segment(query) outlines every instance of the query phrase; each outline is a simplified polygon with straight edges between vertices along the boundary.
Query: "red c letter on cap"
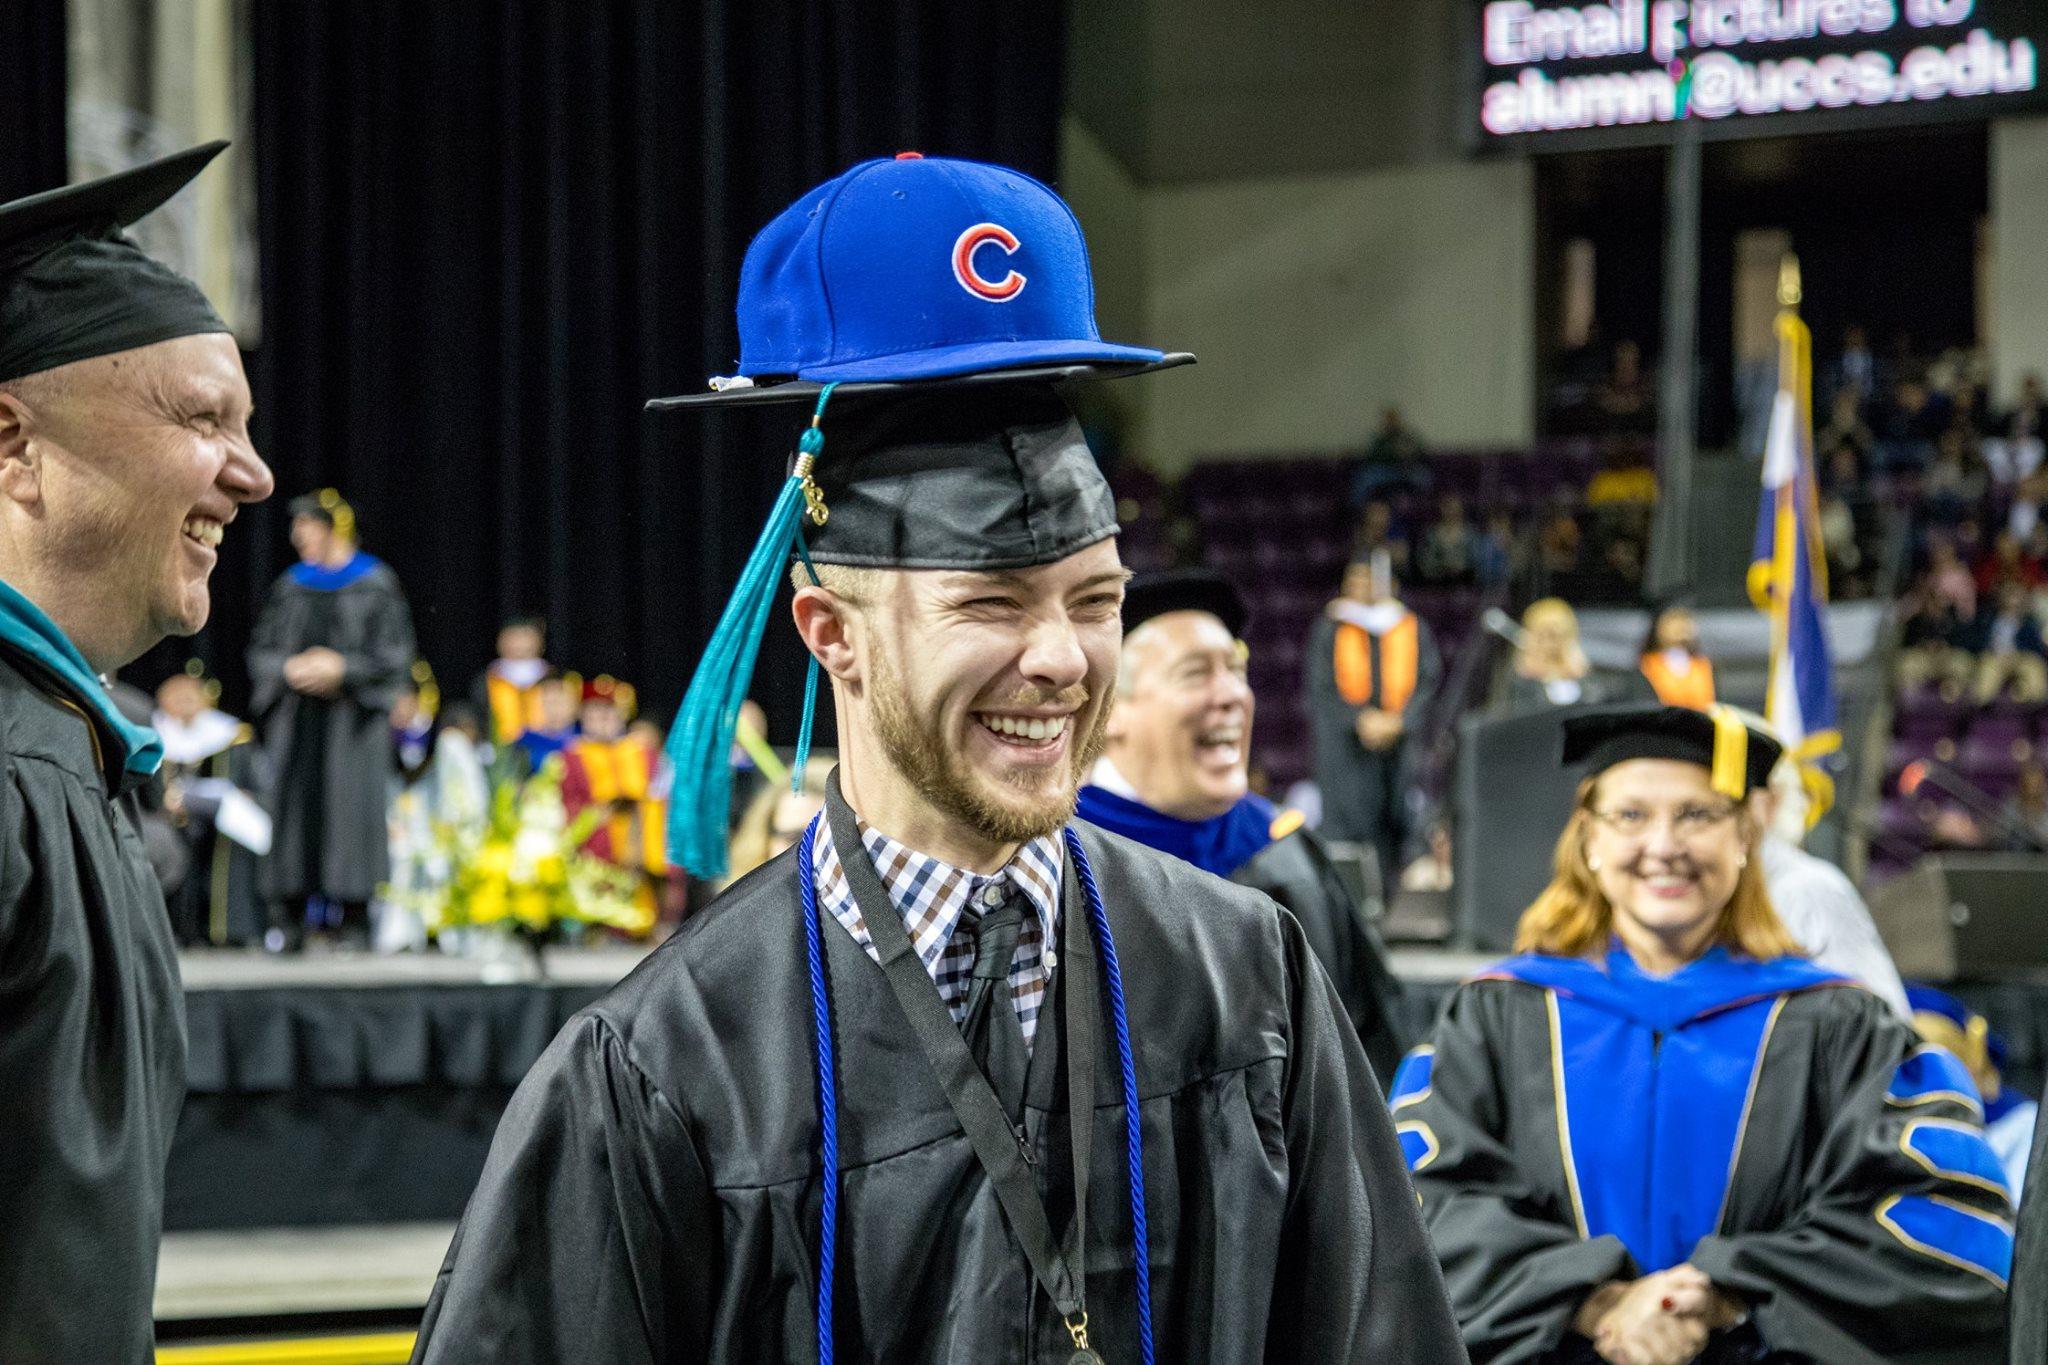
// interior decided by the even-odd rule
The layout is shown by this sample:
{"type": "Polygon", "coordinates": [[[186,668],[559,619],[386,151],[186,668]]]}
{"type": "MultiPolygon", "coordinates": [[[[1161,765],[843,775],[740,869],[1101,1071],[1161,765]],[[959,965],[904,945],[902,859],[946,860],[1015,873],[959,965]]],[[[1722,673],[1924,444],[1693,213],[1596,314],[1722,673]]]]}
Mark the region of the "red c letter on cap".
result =
{"type": "Polygon", "coordinates": [[[992,281],[980,275],[975,268],[974,255],[981,246],[993,244],[1008,254],[1013,254],[1020,245],[1017,236],[999,224],[984,222],[968,228],[956,240],[952,255],[953,271],[960,286],[977,297],[994,302],[1006,302],[1016,298],[1027,282],[1027,277],[1012,268],[1001,280],[992,281]]]}

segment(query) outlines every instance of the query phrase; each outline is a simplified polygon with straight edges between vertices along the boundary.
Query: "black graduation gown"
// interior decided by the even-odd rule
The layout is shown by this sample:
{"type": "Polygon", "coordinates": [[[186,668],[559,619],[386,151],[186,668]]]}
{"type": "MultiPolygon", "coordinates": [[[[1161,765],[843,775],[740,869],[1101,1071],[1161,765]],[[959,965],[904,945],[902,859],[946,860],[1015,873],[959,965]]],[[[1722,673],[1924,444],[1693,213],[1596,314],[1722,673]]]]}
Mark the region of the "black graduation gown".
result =
{"type": "Polygon", "coordinates": [[[2037,1122],[2034,1143],[2028,1166],[2027,1186],[2019,1214],[2011,1296],[2011,1360],[2014,1365],[2048,1365],[2048,1122],[2037,1122]]]}
{"type": "Polygon", "coordinates": [[[0,973],[0,1360],[12,1365],[140,1365],[154,1356],[152,1307],[166,1162],[186,1082],[182,995],[164,899],[133,827],[131,783],[123,781],[119,740],[90,720],[70,688],[0,642],[0,973]]]}
{"type": "Polygon", "coordinates": [[[1380,939],[1314,833],[1301,827],[1268,845],[1231,874],[1231,880],[1267,895],[1295,915],[1317,958],[1329,974],[1344,1012],[1352,1020],[1377,1077],[1390,1077],[1408,1041],[1400,1034],[1397,1022],[1402,987],[1387,966],[1380,939]]]}
{"type": "MultiPolygon", "coordinates": [[[[748,875],[559,1035],[513,1098],[428,1306],[414,1360],[422,1363],[811,1361],[819,1209],[816,1074],[794,851],[748,875]]],[[[1076,825],[1099,880],[1122,964],[1143,1114],[1154,1318],[1159,1362],[1458,1361],[1464,1358],[1379,1090],[1296,924],[1266,901],[1128,840],[1076,825]]],[[[836,1316],[841,1361],[1065,1362],[1073,1352],[881,972],[842,928],[821,926],[838,1050],[842,1176],[836,1316]]],[[[1089,1335],[1110,1362],[1138,1360],[1120,1079],[1108,1037],[1097,1072],[1087,1244],[1089,1335]]],[[[1025,1116],[1056,1231],[1066,1222],[1056,1174],[1068,1169],[1058,1009],[1048,1004],[1033,1053],[1025,1116]]]]}
{"type": "Polygon", "coordinates": [[[318,894],[339,901],[368,901],[389,875],[387,803],[394,770],[388,711],[408,679],[415,656],[415,637],[410,613],[396,575],[380,563],[356,581],[335,589],[308,588],[288,573],[275,581],[255,629],[248,657],[254,712],[260,722],[273,783],[264,803],[275,819],[272,853],[262,861],[261,889],[266,896],[290,900],[318,894]],[[282,669],[287,658],[315,644],[335,649],[347,660],[341,695],[331,701],[306,698],[286,685],[282,669]],[[308,755],[319,772],[318,791],[309,790],[308,755]],[[307,722],[321,726],[322,735],[300,737],[297,733],[307,722]],[[315,631],[314,622],[324,615],[329,628],[315,631]]]}
{"type": "MultiPolygon", "coordinates": [[[[1752,1325],[1779,1358],[1842,1365],[1988,1363],[2002,1359],[2005,1304],[2003,1276],[1906,1237],[1914,1232],[1994,1263],[2001,1234],[2009,1256],[2009,1207],[2002,1193],[1977,1182],[1997,1169],[1978,1128],[1974,1092],[1959,1062],[1919,1042],[1876,995],[1841,986],[1789,993],[1758,1044],[1744,1119],[1732,1126],[1734,1164],[1705,1177],[1720,1218],[1687,1259],[1751,1305],[1752,1325]],[[1957,1159],[1951,1148],[1968,1148],[1980,1175],[1945,1177],[1934,1166],[1957,1159]]],[[[1569,1326],[1586,1294],[1605,1281],[1636,1278],[1640,1268],[1617,1235],[1582,1236],[1583,1185],[1602,1176],[1563,1156],[1601,1111],[1558,1100],[1575,1041],[1559,1041],[1558,993],[1520,980],[1479,978],[1449,997],[1431,1040],[1405,1061],[1390,1094],[1453,1303],[1476,1363],[1595,1359],[1569,1326]]]]}
{"type": "MultiPolygon", "coordinates": [[[[1406,794],[1409,777],[1408,757],[1415,734],[1435,696],[1442,674],[1441,656],[1427,623],[1416,620],[1419,634],[1416,684],[1404,710],[1409,729],[1399,742],[1387,750],[1369,750],[1357,739],[1357,718],[1365,707],[1349,703],[1338,689],[1334,660],[1337,623],[1324,615],[1312,627],[1305,661],[1306,697],[1315,750],[1315,770],[1322,797],[1321,829],[1325,837],[1370,844],[1378,854],[1382,884],[1389,892],[1398,884],[1408,825],[1406,794]]],[[[1370,637],[1376,693],[1381,672],[1379,638],[1370,637]]]]}

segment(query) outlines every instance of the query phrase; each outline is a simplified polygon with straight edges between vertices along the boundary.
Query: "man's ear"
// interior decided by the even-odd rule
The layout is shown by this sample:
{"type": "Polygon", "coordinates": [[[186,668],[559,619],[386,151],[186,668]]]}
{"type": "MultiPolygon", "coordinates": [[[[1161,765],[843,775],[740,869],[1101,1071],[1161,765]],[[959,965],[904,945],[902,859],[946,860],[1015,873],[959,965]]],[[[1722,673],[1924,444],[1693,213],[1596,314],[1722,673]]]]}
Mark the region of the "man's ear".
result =
{"type": "Polygon", "coordinates": [[[38,507],[42,497],[40,483],[41,463],[33,441],[36,417],[17,394],[0,387],[0,495],[26,508],[38,507]]]}
{"type": "Polygon", "coordinates": [[[856,686],[861,679],[859,638],[862,624],[857,609],[825,587],[810,585],[797,589],[792,604],[792,617],[800,637],[821,668],[836,681],[856,686]]]}

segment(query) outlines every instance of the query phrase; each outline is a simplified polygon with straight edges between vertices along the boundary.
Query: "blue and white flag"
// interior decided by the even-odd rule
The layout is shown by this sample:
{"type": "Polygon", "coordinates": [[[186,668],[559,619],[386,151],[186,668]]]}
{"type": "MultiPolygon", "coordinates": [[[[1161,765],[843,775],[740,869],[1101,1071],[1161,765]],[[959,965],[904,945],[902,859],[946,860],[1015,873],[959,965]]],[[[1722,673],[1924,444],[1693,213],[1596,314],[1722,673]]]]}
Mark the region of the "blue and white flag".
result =
{"type": "Polygon", "coordinates": [[[1772,618],[1772,641],[1766,717],[1801,770],[1808,796],[1807,823],[1819,820],[1833,796],[1826,760],[1841,748],[1832,664],[1825,629],[1827,574],[1813,458],[1810,332],[1797,315],[1796,267],[1787,267],[1777,328],[1780,351],[1779,380],[1765,452],[1761,496],[1749,585],[1753,601],[1772,618]]]}

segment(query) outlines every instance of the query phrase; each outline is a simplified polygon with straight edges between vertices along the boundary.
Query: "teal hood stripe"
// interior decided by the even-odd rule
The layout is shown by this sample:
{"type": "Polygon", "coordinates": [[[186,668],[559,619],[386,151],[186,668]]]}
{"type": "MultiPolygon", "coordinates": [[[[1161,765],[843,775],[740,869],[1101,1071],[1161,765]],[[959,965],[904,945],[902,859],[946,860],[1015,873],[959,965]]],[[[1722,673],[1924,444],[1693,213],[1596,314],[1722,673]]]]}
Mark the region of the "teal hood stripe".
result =
{"type": "Polygon", "coordinates": [[[163,759],[163,744],[154,730],[133,724],[115,708],[111,695],[70,640],[42,610],[10,585],[0,580],[0,639],[31,659],[66,685],[80,705],[89,709],[119,741],[123,749],[122,768],[127,773],[145,777],[155,774],[163,759]]]}

